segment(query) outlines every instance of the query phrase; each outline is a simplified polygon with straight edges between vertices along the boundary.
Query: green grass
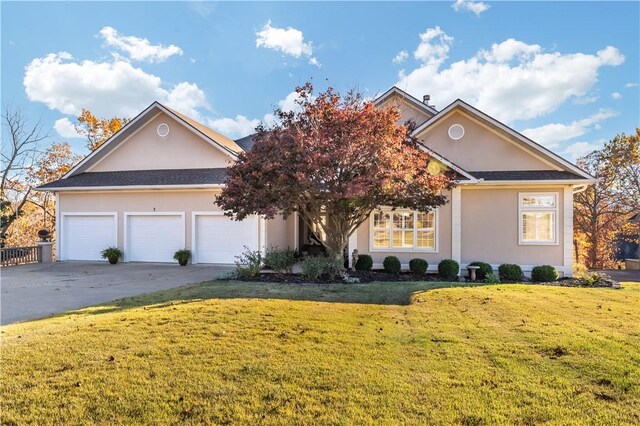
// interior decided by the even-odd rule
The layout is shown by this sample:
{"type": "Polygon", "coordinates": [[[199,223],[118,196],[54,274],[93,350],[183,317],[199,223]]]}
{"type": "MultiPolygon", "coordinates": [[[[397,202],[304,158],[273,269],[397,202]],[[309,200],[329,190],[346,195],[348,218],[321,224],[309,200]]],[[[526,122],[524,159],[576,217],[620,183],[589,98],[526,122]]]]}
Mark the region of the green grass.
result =
{"type": "Polygon", "coordinates": [[[640,424],[640,283],[626,283],[622,290],[513,285],[463,287],[457,284],[409,283],[346,285],[284,285],[231,282],[213,282],[119,301],[46,319],[2,327],[2,356],[0,390],[2,424],[463,424],[640,424]]]}

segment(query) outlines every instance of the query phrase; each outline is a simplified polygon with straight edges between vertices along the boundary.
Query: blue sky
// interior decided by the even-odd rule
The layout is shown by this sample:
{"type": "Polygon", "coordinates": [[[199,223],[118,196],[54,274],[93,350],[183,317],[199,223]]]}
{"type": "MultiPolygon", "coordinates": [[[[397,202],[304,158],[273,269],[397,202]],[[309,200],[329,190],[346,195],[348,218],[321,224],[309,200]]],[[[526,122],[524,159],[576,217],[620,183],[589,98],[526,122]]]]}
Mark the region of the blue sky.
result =
{"type": "Polygon", "coordinates": [[[639,89],[640,3],[636,2],[459,2],[366,2],[290,3],[128,2],[106,3],[76,2],[1,2],[1,102],[20,107],[35,121],[40,118],[51,131],[51,141],[68,140],[79,153],[86,153],[83,140],[75,137],[72,124],[83,106],[102,116],[133,116],[154,100],[163,102],[232,137],[245,136],[277,106],[291,107],[294,87],[312,79],[320,90],[330,85],[342,91],[357,87],[371,97],[395,85],[417,97],[429,93],[438,110],[459,97],[570,159],[594,149],[620,132],[631,133],[640,123],[639,89]]]}

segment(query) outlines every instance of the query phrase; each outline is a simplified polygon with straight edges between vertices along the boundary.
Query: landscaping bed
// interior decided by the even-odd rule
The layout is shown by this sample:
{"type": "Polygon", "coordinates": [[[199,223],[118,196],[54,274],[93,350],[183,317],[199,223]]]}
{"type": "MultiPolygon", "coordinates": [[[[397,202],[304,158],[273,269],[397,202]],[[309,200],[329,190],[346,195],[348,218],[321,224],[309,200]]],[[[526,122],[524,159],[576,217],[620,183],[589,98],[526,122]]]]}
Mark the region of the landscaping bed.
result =
{"type": "MultiPolygon", "coordinates": [[[[408,272],[402,272],[398,274],[387,273],[383,270],[359,271],[350,270],[345,273],[351,278],[357,278],[360,283],[381,282],[408,282],[423,281],[427,282],[448,281],[441,278],[436,274],[425,274],[421,275],[408,272]]],[[[325,275],[315,280],[304,277],[302,274],[288,273],[280,273],[269,271],[264,271],[253,277],[235,278],[232,279],[249,282],[288,283],[324,283],[328,284],[337,283],[344,283],[343,277],[339,276],[332,280],[325,275]]]]}

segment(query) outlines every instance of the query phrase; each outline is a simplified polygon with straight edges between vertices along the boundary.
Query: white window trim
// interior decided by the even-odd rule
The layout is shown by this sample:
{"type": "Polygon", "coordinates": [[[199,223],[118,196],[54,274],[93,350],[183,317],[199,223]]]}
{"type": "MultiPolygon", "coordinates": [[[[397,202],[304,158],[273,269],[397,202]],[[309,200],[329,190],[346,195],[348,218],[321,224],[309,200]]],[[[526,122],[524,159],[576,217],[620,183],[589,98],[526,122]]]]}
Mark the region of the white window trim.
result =
{"type": "Polygon", "coordinates": [[[182,247],[186,249],[186,228],[185,211],[171,211],[167,212],[163,211],[152,211],[150,212],[124,212],[124,229],[123,229],[124,257],[123,262],[130,262],[129,251],[129,247],[130,245],[128,232],[129,224],[129,216],[178,216],[181,218],[182,232],[182,247]]]}
{"type": "Polygon", "coordinates": [[[520,192],[518,196],[518,245],[531,246],[543,246],[558,245],[559,221],[559,192],[520,192]],[[553,212],[554,216],[554,220],[553,229],[554,237],[553,241],[524,240],[523,233],[523,212],[537,212],[553,212]],[[526,196],[548,196],[553,195],[555,199],[555,207],[534,206],[536,207],[523,207],[523,198],[526,196]]]}
{"type": "MultiPolygon", "coordinates": [[[[388,214],[411,212],[415,215],[416,211],[408,209],[394,209],[382,207],[371,212],[369,219],[369,252],[386,253],[404,252],[411,253],[438,253],[439,245],[439,216],[437,208],[431,211],[434,213],[434,249],[417,247],[417,230],[415,227],[415,216],[414,219],[414,247],[412,248],[374,247],[374,222],[373,217],[375,213],[381,211],[388,214]]],[[[390,233],[390,244],[392,244],[393,239],[393,235],[390,233]]],[[[391,223],[393,223],[393,219],[391,217],[391,223]]]]}

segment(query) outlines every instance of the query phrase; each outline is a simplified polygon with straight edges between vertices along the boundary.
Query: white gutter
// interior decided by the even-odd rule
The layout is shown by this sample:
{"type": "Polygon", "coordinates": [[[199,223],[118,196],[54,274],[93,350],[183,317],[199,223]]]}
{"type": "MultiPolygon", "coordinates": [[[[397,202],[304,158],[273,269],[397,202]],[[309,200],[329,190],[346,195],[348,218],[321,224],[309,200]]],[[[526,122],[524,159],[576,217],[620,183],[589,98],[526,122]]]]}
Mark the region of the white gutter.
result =
{"type": "Polygon", "coordinates": [[[219,188],[225,187],[225,184],[190,184],[188,185],[140,185],[118,186],[98,186],[76,187],[67,187],[41,188],[36,188],[37,191],[52,192],[81,191],[87,191],[124,190],[122,191],[131,190],[156,190],[179,189],[196,189],[219,188]]]}

